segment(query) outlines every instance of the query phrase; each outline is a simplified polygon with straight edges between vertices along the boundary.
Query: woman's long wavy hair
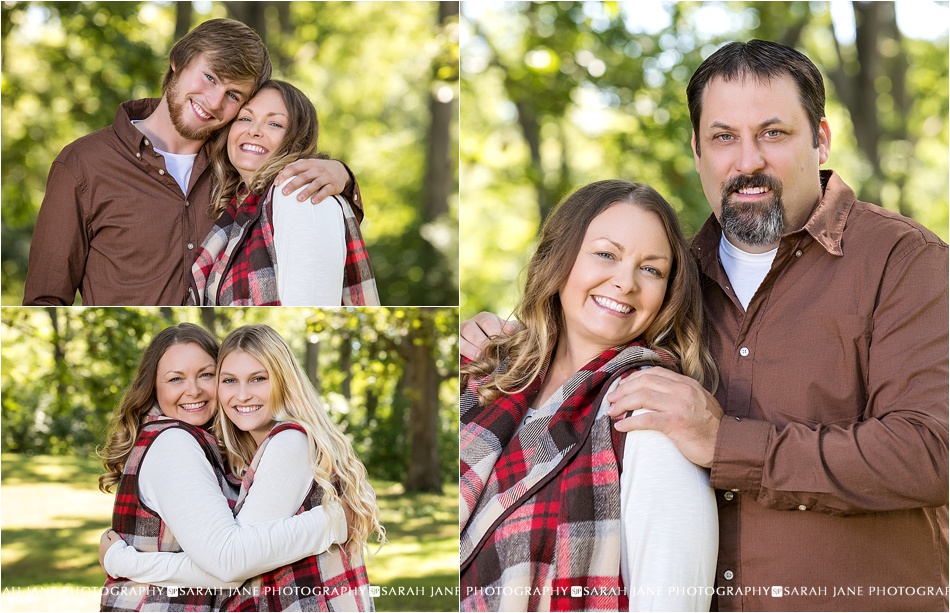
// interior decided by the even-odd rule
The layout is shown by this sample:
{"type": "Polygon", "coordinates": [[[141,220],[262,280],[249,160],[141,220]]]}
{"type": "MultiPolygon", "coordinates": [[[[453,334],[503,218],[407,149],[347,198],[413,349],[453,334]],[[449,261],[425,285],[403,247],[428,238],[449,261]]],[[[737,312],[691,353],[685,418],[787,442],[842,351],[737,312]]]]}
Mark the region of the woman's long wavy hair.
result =
{"type": "Polygon", "coordinates": [[[674,209],[656,190],[644,184],[617,180],[604,180],[582,187],[561,202],[545,221],[536,251],[528,264],[524,292],[514,314],[524,327],[512,336],[497,336],[488,341],[480,359],[463,367],[463,388],[471,376],[487,380],[479,389],[479,400],[486,405],[502,395],[521,392],[539,376],[563,331],[565,322],[559,295],[574,265],[588,227],[595,217],[614,204],[630,203],[656,215],[662,224],[674,255],[666,293],[661,309],[642,337],[649,346],[669,352],[676,360],[683,373],[714,388],[717,382],[717,369],[702,339],[702,299],[698,272],[674,209]],[[504,372],[496,372],[506,357],[509,362],[504,372]]]}
{"type": "MultiPolygon", "coordinates": [[[[344,502],[352,511],[356,519],[349,527],[347,546],[351,552],[360,551],[374,531],[380,544],[385,542],[385,532],[379,520],[379,511],[374,491],[369,484],[365,468],[356,456],[349,441],[330,419],[317,394],[286,342],[276,331],[265,325],[247,325],[234,330],[223,340],[218,357],[218,378],[226,355],[236,351],[244,351],[259,361],[267,370],[270,380],[269,402],[274,420],[295,422],[305,429],[309,441],[311,469],[326,499],[344,502]]],[[[214,425],[215,432],[225,445],[225,452],[233,473],[238,476],[244,476],[258,447],[250,433],[239,430],[227,417],[219,400],[218,412],[214,425]]]]}
{"type": "Polygon", "coordinates": [[[148,412],[157,402],[156,388],[158,364],[166,351],[174,345],[192,343],[197,345],[213,358],[218,354],[219,346],[217,340],[205,328],[189,323],[184,323],[166,328],[157,334],[145,350],[139,362],[135,376],[112,415],[108,429],[105,446],[97,451],[106,472],[99,477],[99,490],[109,493],[118,482],[141,428],[143,419],[148,412]]]}
{"type": "Polygon", "coordinates": [[[262,194],[270,185],[276,176],[287,164],[302,158],[325,157],[317,154],[319,126],[315,107],[303,92],[291,84],[277,80],[267,80],[260,88],[257,93],[270,89],[278,92],[282,97],[288,112],[287,126],[284,139],[245,184],[237,170],[231,163],[228,156],[227,145],[230,128],[222,130],[210,143],[210,162],[214,178],[214,186],[210,208],[211,217],[217,220],[232,198],[239,197],[241,202],[249,194],[262,194]]]}

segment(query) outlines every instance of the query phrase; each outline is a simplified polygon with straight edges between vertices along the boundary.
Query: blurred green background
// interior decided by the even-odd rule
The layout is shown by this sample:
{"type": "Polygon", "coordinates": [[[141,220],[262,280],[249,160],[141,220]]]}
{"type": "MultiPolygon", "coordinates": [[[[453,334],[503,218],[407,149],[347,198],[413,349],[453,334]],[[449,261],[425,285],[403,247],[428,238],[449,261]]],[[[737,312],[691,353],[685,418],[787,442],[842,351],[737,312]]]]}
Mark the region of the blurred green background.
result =
{"type": "Polygon", "coordinates": [[[457,308],[296,309],[175,307],[126,309],[93,307],[53,308],[4,307],[1,312],[2,464],[0,539],[2,554],[2,610],[97,610],[98,594],[87,588],[99,588],[106,578],[97,561],[98,537],[110,524],[114,496],[98,492],[97,479],[102,470],[94,451],[103,445],[107,421],[129,381],[145,346],[163,327],[184,321],[202,324],[221,338],[230,330],[247,323],[269,323],[288,341],[319,392],[332,418],[350,438],[376,489],[390,542],[366,560],[371,584],[387,588],[376,602],[378,611],[450,611],[458,608],[458,508],[457,504],[458,418],[457,308]]]}
{"type": "Polygon", "coordinates": [[[197,24],[215,17],[234,17],[253,27],[268,44],[276,75],[299,86],[315,103],[320,121],[320,150],[347,163],[358,177],[367,213],[362,228],[376,274],[382,305],[458,305],[458,2],[446,2],[308,2],[2,2],[2,246],[0,250],[2,305],[21,304],[31,234],[43,196],[50,163],[64,146],[79,137],[111,124],[118,104],[129,99],[160,96],[160,81],[167,67],[167,52],[177,39],[197,24]]]}
{"type": "Polygon", "coordinates": [[[671,201],[691,235],[710,214],[689,149],[691,131],[684,87],[697,66],[725,41],[763,38],[793,46],[809,56],[823,72],[828,98],[826,112],[831,126],[832,150],[828,164],[864,199],[916,219],[946,240],[948,235],[948,10],[946,2],[671,2],[640,0],[633,2],[463,2],[461,22],[461,174],[463,178],[461,304],[463,320],[484,309],[508,316],[519,296],[523,270],[533,250],[540,222],[552,206],[577,187],[599,179],[618,178],[649,183],[671,201]]]}

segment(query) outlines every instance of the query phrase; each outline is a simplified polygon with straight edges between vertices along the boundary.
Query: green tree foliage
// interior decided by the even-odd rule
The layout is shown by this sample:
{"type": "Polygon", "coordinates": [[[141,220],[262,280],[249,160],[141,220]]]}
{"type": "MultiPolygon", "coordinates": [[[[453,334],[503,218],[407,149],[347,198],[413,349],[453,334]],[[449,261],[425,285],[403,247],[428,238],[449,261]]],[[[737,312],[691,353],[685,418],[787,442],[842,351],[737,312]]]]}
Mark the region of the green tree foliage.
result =
{"type": "Polygon", "coordinates": [[[380,308],[316,312],[307,321],[309,334],[325,334],[327,330],[337,330],[328,347],[320,352],[321,363],[328,356],[333,365],[320,380],[320,388],[333,407],[336,403],[348,407],[348,432],[367,466],[373,465],[377,477],[402,481],[408,491],[441,491],[441,483],[448,476],[457,474],[458,442],[458,309],[380,308]]]}
{"type": "Polygon", "coordinates": [[[483,309],[505,314],[513,307],[541,220],[555,203],[575,188],[595,180],[617,177],[651,184],[672,202],[689,232],[697,230],[710,212],[693,165],[685,87],[695,68],[723,42],[759,38],[779,41],[802,50],[822,68],[829,96],[827,107],[834,145],[828,167],[839,171],[860,197],[915,218],[946,239],[948,220],[948,42],[907,39],[897,27],[893,3],[855,2],[856,40],[835,33],[828,2],[508,2],[463,4],[461,84],[463,103],[460,162],[465,182],[461,274],[463,319],[483,309]]]}
{"type": "Polygon", "coordinates": [[[333,420],[347,433],[372,477],[401,481],[408,491],[440,491],[443,480],[454,481],[457,472],[458,426],[457,308],[351,309],[247,309],[149,308],[123,309],[98,307],[45,309],[8,307],[2,310],[2,451],[7,452],[89,456],[104,442],[107,421],[132,377],[142,352],[154,335],[166,326],[185,321],[207,325],[220,337],[240,325],[262,322],[272,326],[287,340],[319,391],[333,420]],[[409,372],[428,373],[421,380],[432,382],[431,394],[418,387],[409,372]],[[429,455],[414,456],[414,441],[428,441],[429,455]],[[435,479],[435,483],[410,478],[417,471],[435,479]]]}
{"type": "Polygon", "coordinates": [[[31,234],[44,193],[49,166],[62,147],[79,137],[111,123],[118,104],[124,100],[160,95],[160,81],[167,67],[167,52],[183,30],[214,17],[239,17],[257,29],[268,45],[275,65],[275,76],[295,83],[314,100],[320,119],[320,150],[349,164],[359,179],[367,214],[362,227],[372,259],[383,304],[457,305],[458,219],[457,120],[434,122],[430,101],[436,92],[449,105],[458,101],[458,14],[445,16],[436,2],[404,2],[396,8],[384,2],[209,2],[8,2],[2,4],[2,253],[3,304],[20,304],[31,234]],[[448,140],[450,159],[437,164],[427,159],[430,139],[448,140]],[[442,205],[426,206],[426,186],[440,183],[442,205]],[[426,174],[427,165],[440,169],[440,175],[426,174]]]}

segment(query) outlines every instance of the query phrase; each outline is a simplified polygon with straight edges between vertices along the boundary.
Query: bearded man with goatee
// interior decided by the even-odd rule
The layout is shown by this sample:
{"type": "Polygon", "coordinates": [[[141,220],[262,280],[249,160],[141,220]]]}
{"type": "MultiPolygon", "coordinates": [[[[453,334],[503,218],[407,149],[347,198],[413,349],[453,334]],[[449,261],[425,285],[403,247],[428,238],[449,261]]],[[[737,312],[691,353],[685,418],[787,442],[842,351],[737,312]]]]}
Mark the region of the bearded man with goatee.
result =
{"type": "MultiPolygon", "coordinates": [[[[919,223],[859,199],[836,172],[820,169],[831,153],[831,131],[824,112],[825,92],[820,70],[803,54],[778,43],[757,40],[724,45],[701,64],[687,86],[694,161],[713,213],[691,242],[702,274],[705,326],[710,350],[721,372],[715,396],[692,379],[660,367],[632,373],[608,398],[618,431],[653,429],[664,433],[693,463],[710,468],[710,484],[718,490],[719,548],[714,611],[827,611],[948,610],[948,246],[919,223]]],[[[462,325],[462,353],[473,360],[486,335],[501,333],[501,321],[483,313],[462,325]]]]}

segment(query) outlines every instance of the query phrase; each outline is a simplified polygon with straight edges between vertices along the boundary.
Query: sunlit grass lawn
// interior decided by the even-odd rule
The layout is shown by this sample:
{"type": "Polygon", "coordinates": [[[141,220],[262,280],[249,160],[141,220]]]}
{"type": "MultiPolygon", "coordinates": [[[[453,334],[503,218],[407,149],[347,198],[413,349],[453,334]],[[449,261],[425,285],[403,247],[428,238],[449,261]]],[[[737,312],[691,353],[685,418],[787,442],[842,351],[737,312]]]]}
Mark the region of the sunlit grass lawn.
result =
{"type": "MultiPolygon", "coordinates": [[[[105,577],[96,559],[99,536],[111,523],[113,496],[100,493],[96,486],[101,465],[91,459],[3,454],[0,484],[0,551],[2,555],[2,611],[96,611],[99,607],[99,591],[105,577]]],[[[392,482],[374,481],[390,543],[368,556],[366,562],[371,584],[381,587],[381,595],[374,600],[378,611],[458,611],[458,579],[457,486],[447,486],[444,494],[404,494],[400,485],[392,482]]]]}

